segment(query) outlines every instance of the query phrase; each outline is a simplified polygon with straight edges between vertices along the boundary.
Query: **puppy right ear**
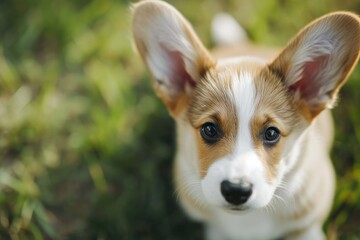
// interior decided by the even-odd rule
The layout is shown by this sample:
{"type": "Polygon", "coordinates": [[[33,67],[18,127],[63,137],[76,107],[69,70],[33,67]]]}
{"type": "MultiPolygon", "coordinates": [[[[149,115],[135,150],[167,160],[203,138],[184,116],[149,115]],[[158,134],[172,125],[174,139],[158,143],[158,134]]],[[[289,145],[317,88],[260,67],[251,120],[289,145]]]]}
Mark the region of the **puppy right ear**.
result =
{"type": "Polygon", "coordinates": [[[273,62],[270,64],[269,68],[280,77],[288,88],[290,92],[300,104],[302,112],[310,123],[318,114],[326,108],[331,108],[336,100],[337,94],[358,61],[360,52],[360,19],[357,15],[347,12],[336,12],[324,16],[311,23],[300,32],[295,37],[273,62]]]}
{"type": "Polygon", "coordinates": [[[154,0],[143,1],[133,6],[133,24],[132,29],[136,47],[141,56],[151,73],[154,79],[154,87],[157,94],[167,106],[171,114],[175,115],[182,110],[189,96],[199,80],[210,67],[214,66],[215,62],[200,41],[185,18],[174,8],[165,2],[154,0]]]}

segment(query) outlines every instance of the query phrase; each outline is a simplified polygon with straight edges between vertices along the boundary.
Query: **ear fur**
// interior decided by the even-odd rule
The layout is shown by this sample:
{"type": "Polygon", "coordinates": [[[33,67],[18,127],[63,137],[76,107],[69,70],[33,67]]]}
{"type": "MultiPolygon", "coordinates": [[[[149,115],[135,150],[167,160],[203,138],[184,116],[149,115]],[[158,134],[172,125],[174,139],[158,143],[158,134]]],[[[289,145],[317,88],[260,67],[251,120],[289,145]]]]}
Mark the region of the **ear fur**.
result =
{"type": "Polygon", "coordinates": [[[215,64],[209,53],[204,47],[186,20],[175,8],[164,2],[156,0],[140,1],[133,6],[133,35],[136,47],[146,65],[149,69],[154,79],[154,87],[157,93],[168,107],[170,111],[173,115],[180,111],[184,103],[194,87],[206,70],[215,64]]]}
{"type": "Polygon", "coordinates": [[[302,104],[306,113],[307,117],[310,121],[318,115],[323,109],[332,107],[333,103],[335,102],[338,91],[345,82],[359,58],[360,44],[360,20],[358,16],[352,13],[346,12],[337,12],[326,15],[311,23],[295,36],[295,37],[280,54],[268,67],[282,79],[289,90],[302,104]]]}

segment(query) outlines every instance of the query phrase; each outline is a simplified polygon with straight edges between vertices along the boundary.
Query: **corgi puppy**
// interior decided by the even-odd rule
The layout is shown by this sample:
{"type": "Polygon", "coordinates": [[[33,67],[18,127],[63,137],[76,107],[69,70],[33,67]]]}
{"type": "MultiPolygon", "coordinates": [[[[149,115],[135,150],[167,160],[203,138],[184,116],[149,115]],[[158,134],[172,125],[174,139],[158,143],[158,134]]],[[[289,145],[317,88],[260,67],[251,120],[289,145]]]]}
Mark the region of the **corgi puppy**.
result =
{"type": "Polygon", "coordinates": [[[335,182],[334,172],[329,156],[333,135],[332,120],[328,109],[334,105],[339,91],[358,61],[360,45],[360,20],[357,15],[347,12],[337,12],[326,15],[312,22],[299,32],[281,52],[271,59],[265,59],[258,56],[214,57],[203,45],[188,22],[175,8],[164,2],[156,0],[147,0],[133,5],[133,37],[138,52],[151,73],[155,91],[165,104],[176,123],[177,143],[174,177],[181,204],[190,216],[205,223],[207,240],[269,239],[279,238],[316,240],[326,238],[321,228],[332,206],[335,182]]]}

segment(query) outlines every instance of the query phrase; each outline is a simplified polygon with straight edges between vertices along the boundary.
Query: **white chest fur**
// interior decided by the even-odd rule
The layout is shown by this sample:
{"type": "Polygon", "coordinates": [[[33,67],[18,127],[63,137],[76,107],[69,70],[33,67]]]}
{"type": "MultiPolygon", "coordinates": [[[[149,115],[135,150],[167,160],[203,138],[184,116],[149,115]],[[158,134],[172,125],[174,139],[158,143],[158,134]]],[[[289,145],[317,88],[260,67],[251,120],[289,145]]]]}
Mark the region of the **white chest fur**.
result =
{"type": "MultiPolygon", "coordinates": [[[[266,210],[260,210],[256,211],[252,211],[240,213],[229,213],[222,211],[218,211],[215,215],[213,220],[213,224],[216,225],[216,229],[209,229],[208,236],[209,239],[228,239],[234,240],[243,239],[249,240],[252,239],[273,239],[281,237],[286,229],[290,227],[284,222],[271,216],[266,210]]],[[[211,225],[208,227],[211,228],[211,225]]]]}

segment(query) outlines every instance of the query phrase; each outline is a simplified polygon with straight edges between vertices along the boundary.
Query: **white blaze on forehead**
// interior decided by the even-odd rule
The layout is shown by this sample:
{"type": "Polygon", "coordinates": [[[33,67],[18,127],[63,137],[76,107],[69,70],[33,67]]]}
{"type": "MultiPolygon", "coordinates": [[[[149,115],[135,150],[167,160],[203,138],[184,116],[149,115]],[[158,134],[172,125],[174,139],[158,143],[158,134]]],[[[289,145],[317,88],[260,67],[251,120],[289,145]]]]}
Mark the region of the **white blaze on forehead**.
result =
{"type": "Polygon", "coordinates": [[[235,150],[237,151],[237,154],[246,152],[253,149],[253,142],[251,137],[250,124],[251,119],[254,114],[255,110],[255,87],[253,81],[253,77],[251,73],[247,72],[242,72],[233,76],[232,87],[234,97],[234,101],[236,108],[238,119],[239,124],[238,135],[238,139],[235,150]]]}
{"type": "Polygon", "coordinates": [[[237,114],[239,124],[237,131],[238,131],[236,143],[233,154],[232,166],[230,169],[230,180],[237,182],[241,178],[252,178],[252,176],[259,174],[259,170],[263,168],[261,162],[256,153],[254,147],[254,142],[251,134],[250,123],[255,111],[256,103],[255,88],[253,80],[253,75],[249,72],[243,71],[233,76],[232,88],[237,114]]]}

